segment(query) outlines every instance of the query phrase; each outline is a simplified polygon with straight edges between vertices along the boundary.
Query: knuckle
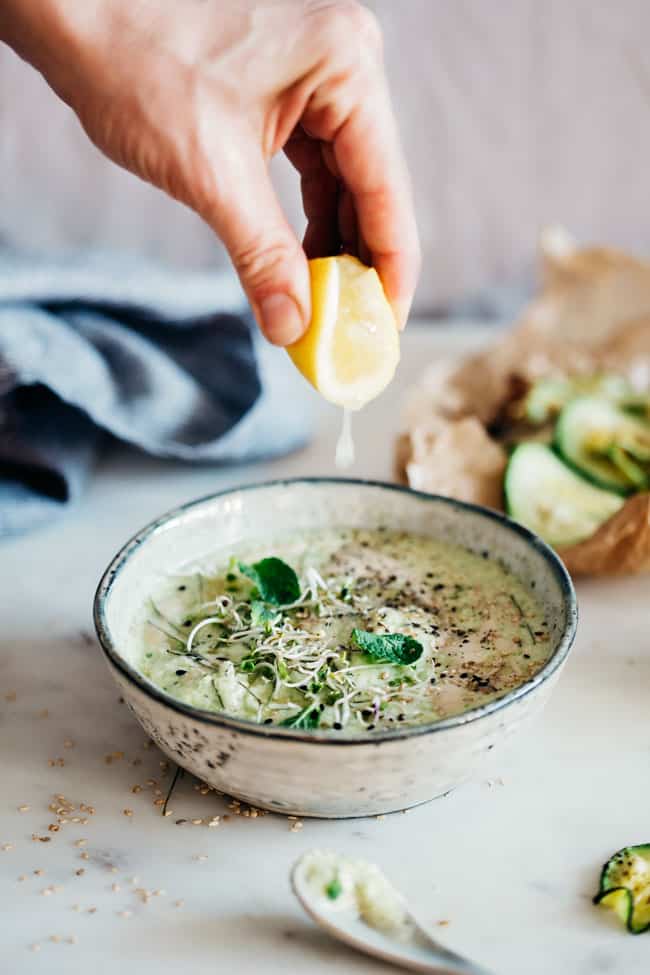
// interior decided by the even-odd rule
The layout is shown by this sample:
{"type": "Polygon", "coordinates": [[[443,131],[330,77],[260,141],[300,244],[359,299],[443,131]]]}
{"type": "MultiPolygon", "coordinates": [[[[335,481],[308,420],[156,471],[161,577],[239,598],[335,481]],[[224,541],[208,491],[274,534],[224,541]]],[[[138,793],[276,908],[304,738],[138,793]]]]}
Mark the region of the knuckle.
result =
{"type": "Polygon", "coordinates": [[[382,44],[382,33],[377,18],[369,9],[357,0],[335,0],[321,10],[320,17],[319,31],[322,39],[325,43],[338,49],[342,46],[353,46],[358,50],[361,45],[374,50],[381,50],[382,44]]]}
{"type": "Polygon", "coordinates": [[[233,262],[242,281],[248,290],[255,293],[259,297],[263,297],[265,291],[270,287],[276,288],[282,285],[288,285],[290,281],[290,268],[296,252],[296,246],[285,240],[269,240],[262,236],[257,236],[250,239],[232,255],[233,262]]]}

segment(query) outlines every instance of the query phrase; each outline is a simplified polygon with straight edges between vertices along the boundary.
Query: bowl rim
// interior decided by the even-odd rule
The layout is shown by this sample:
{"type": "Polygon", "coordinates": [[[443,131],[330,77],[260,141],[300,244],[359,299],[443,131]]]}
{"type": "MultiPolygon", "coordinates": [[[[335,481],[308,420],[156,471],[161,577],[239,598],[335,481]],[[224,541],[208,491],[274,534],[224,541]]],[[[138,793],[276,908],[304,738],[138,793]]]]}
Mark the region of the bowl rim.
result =
{"type": "Polygon", "coordinates": [[[533,692],[549,679],[564,663],[574,642],[578,620],[577,596],[570,575],[556,552],[538,536],[506,515],[484,506],[441,495],[425,493],[403,485],[370,479],[319,476],[308,477],[304,476],[274,479],[231,487],[191,500],[166,511],[140,529],[119,549],[100,578],[93,601],[93,620],[100,646],[107,659],[122,675],[150,698],[193,720],[235,732],[276,740],[299,741],[314,744],[338,746],[373,746],[385,741],[395,741],[446,731],[477,721],[505,708],[533,692]],[[229,495],[271,488],[311,484],[365,488],[377,488],[468,511],[497,522],[507,531],[514,532],[541,555],[558,582],[566,614],[565,628],[553,653],[542,668],[529,680],[486,704],[425,725],[404,726],[393,730],[374,732],[366,737],[335,732],[303,731],[252,721],[198,708],[176,699],[148,680],[122,656],[113,641],[105,610],[114,582],[135,551],[150,538],[193,509],[229,495]]]}

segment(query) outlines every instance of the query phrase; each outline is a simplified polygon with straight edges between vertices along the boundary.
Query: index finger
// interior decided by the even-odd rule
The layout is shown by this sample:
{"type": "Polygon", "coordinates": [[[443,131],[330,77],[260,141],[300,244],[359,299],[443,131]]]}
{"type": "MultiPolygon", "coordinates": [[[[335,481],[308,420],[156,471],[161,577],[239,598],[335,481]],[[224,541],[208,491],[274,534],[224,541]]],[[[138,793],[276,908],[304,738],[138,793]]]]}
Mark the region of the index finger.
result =
{"type": "Polygon", "coordinates": [[[375,83],[353,109],[333,138],[333,151],[342,180],[353,196],[360,232],[372,256],[373,264],[378,272],[400,328],[405,324],[413,297],[420,269],[420,247],[409,179],[382,70],[378,70],[375,83]]]}

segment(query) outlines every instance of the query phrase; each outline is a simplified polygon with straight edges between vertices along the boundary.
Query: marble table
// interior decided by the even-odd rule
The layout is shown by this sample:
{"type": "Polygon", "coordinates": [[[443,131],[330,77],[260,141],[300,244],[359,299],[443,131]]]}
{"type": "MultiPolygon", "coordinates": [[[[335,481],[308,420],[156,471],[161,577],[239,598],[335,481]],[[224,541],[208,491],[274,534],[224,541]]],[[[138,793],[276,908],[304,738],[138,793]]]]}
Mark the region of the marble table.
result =
{"type": "MultiPolygon", "coordinates": [[[[490,776],[418,809],[380,819],[294,824],[279,816],[247,817],[185,777],[175,788],[167,818],[155,802],[167,791],[171,774],[118,697],[91,632],[91,600],[101,570],[124,540],[151,517],[178,503],[231,485],[285,475],[331,473],[339,416],[322,407],[313,444],[290,458],[236,468],[196,468],[153,461],[122,449],[112,449],[100,463],[86,496],[73,513],[47,529],[0,546],[0,971],[15,975],[120,971],[142,975],[308,972],[312,975],[369,975],[391,970],[327,940],[302,913],[290,892],[286,875],[293,860],[309,847],[326,847],[378,861],[449,946],[474,957],[499,975],[639,975],[648,971],[648,939],[630,937],[591,903],[602,861],[624,844],[650,840],[650,791],[648,729],[650,674],[650,582],[647,578],[579,583],[581,621],[576,646],[548,708],[532,731],[495,757],[490,776]],[[67,821],[55,831],[57,807],[67,821]],[[217,829],[206,826],[213,816],[221,816],[217,829]]],[[[352,475],[391,477],[390,441],[398,425],[399,399],[427,360],[439,353],[466,351],[485,339],[485,329],[464,327],[449,331],[434,325],[427,329],[411,326],[404,341],[404,358],[395,387],[357,419],[358,457],[352,475]]]]}

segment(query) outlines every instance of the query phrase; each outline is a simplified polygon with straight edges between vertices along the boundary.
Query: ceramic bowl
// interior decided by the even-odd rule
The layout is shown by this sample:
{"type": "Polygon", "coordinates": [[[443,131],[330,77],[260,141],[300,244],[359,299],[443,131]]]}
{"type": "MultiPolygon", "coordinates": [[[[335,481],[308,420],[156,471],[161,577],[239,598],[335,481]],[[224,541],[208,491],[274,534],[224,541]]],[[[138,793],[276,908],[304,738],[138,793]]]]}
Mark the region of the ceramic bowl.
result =
{"type": "Polygon", "coordinates": [[[255,806],[287,814],[336,818],[377,814],[403,809],[444,794],[479,771],[490,750],[527,725],[542,707],[558,677],[573,642],[577,620],[575,592],[567,572],[553,551],[525,528],[488,509],[387,484],[343,479],[296,479],[234,489],[177,508],[148,525],[124,546],[107,568],[95,595],[94,616],[100,644],[124,699],[150,737],[173,760],[215,788],[255,806]],[[133,641],[129,639],[137,613],[163,574],[214,556],[216,550],[232,551],[262,539],[341,526],[371,528],[383,524],[460,544],[478,553],[487,551],[533,589],[551,629],[552,653],[547,663],[531,680],[484,706],[432,724],[377,733],[359,739],[340,732],[304,732],[255,723],[193,708],[167,695],[139,673],[133,658],[133,641]]]}

